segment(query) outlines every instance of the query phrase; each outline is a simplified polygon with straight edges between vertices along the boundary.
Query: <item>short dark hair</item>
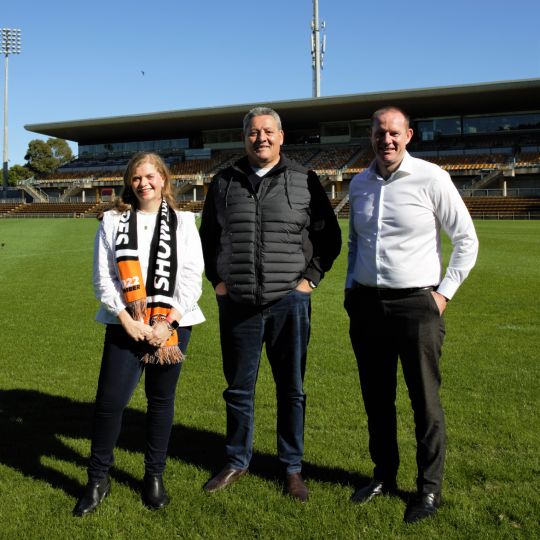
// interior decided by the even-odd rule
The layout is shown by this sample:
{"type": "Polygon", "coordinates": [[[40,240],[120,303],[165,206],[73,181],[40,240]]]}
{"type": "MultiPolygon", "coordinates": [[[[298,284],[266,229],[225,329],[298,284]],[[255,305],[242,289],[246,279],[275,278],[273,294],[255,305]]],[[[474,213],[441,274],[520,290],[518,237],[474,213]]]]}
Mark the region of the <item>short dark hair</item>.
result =
{"type": "Polygon", "coordinates": [[[372,114],[371,119],[371,128],[373,128],[376,119],[388,112],[392,112],[393,111],[402,114],[405,119],[407,127],[408,129],[410,126],[410,116],[402,109],[396,106],[388,105],[377,110],[372,114]]]}

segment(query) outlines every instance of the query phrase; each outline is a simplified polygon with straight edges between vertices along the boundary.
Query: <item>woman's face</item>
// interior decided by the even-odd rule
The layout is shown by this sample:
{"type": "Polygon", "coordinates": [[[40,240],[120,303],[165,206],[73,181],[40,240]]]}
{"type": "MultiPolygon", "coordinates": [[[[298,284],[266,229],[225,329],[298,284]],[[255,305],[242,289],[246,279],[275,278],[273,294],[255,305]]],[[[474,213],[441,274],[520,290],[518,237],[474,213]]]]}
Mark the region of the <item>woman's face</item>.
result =
{"type": "Polygon", "coordinates": [[[165,184],[165,181],[154,165],[150,162],[144,162],[136,167],[131,178],[131,188],[138,201],[139,209],[149,211],[158,211],[162,198],[162,190],[165,184]]]}

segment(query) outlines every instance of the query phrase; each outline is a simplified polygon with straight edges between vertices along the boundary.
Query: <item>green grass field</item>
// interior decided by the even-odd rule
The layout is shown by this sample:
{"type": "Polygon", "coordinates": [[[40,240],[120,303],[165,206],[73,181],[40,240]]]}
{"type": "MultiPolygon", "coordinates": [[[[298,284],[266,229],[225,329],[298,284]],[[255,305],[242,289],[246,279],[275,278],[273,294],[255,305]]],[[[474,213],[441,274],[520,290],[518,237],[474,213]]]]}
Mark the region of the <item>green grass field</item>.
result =
{"type": "MultiPolygon", "coordinates": [[[[116,453],[112,492],[95,514],[82,520],[70,515],[86,476],[91,413],[102,346],[103,328],[93,320],[97,306],[91,287],[92,246],[97,223],[93,220],[0,220],[1,369],[0,374],[0,538],[130,538],[380,538],[539,538],[539,382],[538,371],[540,282],[539,278],[540,222],[477,221],[481,253],[476,267],[449,306],[446,314],[447,334],[443,357],[443,400],[447,416],[448,444],[443,506],[435,519],[410,526],[402,522],[406,496],[415,489],[415,450],[412,417],[402,377],[399,381],[399,435],[402,464],[398,481],[404,497],[383,497],[361,508],[349,502],[350,494],[371,475],[372,466],[367,451],[367,431],[355,362],[348,338],[348,323],[342,304],[347,244],[335,266],[313,295],[313,329],[306,378],[307,403],[305,473],[310,489],[310,501],[303,506],[284,496],[275,453],[275,408],[272,379],[267,362],[263,360],[257,389],[255,449],[250,475],[227,490],[210,496],[202,492],[202,485],[221,464],[225,416],[215,300],[206,281],[201,306],[209,320],[195,329],[178,388],[176,412],[165,481],[173,501],[162,512],[151,512],[143,507],[138,492],[143,473],[144,418],[145,398],[140,384],[124,417],[124,428],[116,453]]],[[[345,240],[348,223],[341,223],[345,240]]]]}

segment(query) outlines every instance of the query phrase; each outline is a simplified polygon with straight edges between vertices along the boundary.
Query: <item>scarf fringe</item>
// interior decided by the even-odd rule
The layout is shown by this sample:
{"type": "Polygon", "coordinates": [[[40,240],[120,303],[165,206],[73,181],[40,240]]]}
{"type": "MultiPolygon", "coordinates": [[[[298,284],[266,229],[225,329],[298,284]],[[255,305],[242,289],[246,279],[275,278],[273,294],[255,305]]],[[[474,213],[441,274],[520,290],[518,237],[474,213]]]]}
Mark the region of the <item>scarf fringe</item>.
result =
{"type": "Polygon", "coordinates": [[[181,363],[185,360],[185,356],[179,348],[178,346],[167,346],[156,349],[153,353],[149,353],[145,354],[142,358],[142,362],[147,364],[151,364],[170,365],[181,363]]]}
{"type": "Polygon", "coordinates": [[[127,304],[126,309],[131,316],[135,321],[138,321],[145,318],[147,311],[147,304],[146,297],[142,299],[133,301],[127,304]]]}

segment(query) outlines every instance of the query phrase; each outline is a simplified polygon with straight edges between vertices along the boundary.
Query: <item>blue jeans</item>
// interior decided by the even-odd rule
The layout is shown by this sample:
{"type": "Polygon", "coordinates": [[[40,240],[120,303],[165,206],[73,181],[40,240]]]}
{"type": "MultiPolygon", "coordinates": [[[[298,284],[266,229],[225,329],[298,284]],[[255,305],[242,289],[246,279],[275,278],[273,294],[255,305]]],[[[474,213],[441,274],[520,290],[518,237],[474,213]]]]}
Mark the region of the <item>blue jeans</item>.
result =
{"type": "MultiPolygon", "coordinates": [[[[147,399],[145,469],[148,474],[160,474],[164,471],[168,445],[173,422],[176,388],[182,364],[167,365],[145,364],[140,361],[142,345],[131,339],[120,325],[108,325],[106,330],[104,348],[96,398],[92,434],[91,454],[88,470],[89,481],[98,481],[105,477],[114,460],[113,452],[120,433],[123,413],[144,371],[145,371],[145,391],[147,399]]],[[[179,346],[182,352],[186,352],[191,332],[191,327],[178,327],[179,346]]]]}
{"type": "Polygon", "coordinates": [[[227,428],[225,452],[226,463],[234,468],[246,469],[249,465],[252,455],[254,416],[254,398],[262,348],[264,343],[276,386],[277,412],[277,444],[278,456],[287,473],[300,472],[304,449],[304,425],[306,396],[303,390],[303,384],[310,330],[310,294],[294,290],[280,300],[264,306],[254,306],[235,302],[227,296],[217,296],[219,309],[221,342],[224,372],[228,388],[223,392],[227,413],[227,428]]]}

